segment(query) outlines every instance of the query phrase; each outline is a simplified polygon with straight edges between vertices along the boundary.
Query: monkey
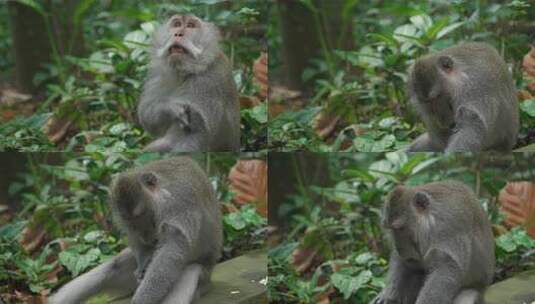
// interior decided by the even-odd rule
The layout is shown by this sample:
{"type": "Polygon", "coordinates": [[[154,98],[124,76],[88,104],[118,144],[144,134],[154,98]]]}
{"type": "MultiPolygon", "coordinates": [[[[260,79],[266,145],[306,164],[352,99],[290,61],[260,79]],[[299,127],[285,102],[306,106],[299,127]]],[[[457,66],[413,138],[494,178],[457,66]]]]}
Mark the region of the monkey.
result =
{"type": "Polygon", "coordinates": [[[463,183],[455,181],[439,181],[413,187],[397,186],[388,194],[383,210],[382,225],[393,243],[390,259],[387,286],[372,303],[377,304],[440,304],[483,303],[483,292],[493,279],[495,263],[494,240],[489,220],[472,190],[463,183]]]}
{"type": "Polygon", "coordinates": [[[420,58],[409,68],[407,90],[410,103],[416,108],[427,130],[409,145],[408,152],[429,151],[440,152],[483,151],[488,150],[506,152],[511,151],[516,142],[519,126],[518,104],[514,82],[503,59],[493,47],[484,43],[469,42],[460,44],[420,58]]]}
{"type": "Polygon", "coordinates": [[[188,304],[197,299],[209,290],[211,271],[221,256],[222,246],[222,224],[220,208],[209,180],[197,163],[187,156],[177,156],[171,158],[153,161],[142,166],[119,174],[111,183],[109,201],[113,219],[116,224],[128,237],[128,247],[117,256],[66,284],[50,298],[50,303],[83,303],[93,296],[102,293],[107,293],[118,296],[133,296],[131,303],[138,304],[164,303],[171,304],[188,304]]]}
{"type": "Polygon", "coordinates": [[[157,139],[145,146],[144,151],[161,152],[240,151],[240,113],[237,88],[233,78],[231,64],[220,48],[220,33],[215,25],[191,15],[174,15],[155,31],[147,78],[137,109],[138,119],[143,128],[157,139]]]}

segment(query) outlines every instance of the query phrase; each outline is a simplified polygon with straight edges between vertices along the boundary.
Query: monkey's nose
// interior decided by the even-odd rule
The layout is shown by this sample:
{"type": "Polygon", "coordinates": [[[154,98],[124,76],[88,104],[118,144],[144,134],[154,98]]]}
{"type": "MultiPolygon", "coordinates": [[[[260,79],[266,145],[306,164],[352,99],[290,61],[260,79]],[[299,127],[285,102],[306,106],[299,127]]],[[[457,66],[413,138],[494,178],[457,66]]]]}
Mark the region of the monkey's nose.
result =
{"type": "Polygon", "coordinates": [[[183,33],[175,33],[174,36],[177,37],[183,37],[183,33]]]}

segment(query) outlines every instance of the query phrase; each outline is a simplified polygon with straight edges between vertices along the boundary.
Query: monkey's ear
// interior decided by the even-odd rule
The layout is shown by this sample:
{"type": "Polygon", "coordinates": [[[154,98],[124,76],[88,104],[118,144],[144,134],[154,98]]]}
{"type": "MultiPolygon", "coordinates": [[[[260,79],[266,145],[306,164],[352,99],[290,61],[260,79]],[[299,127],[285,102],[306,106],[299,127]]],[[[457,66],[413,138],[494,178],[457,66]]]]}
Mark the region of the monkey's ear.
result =
{"type": "Polygon", "coordinates": [[[427,209],[430,203],[430,198],[428,194],[423,192],[417,192],[414,197],[413,202],[413,203],[415,207],[418,211],[423,211],[427,209]]]}
{"type": "Polygon", "coordinates": [[[158,185],[158,180],[157,176],[153,173],[151,172],[147,172],[149,173],[143,173],[140,177],[140,183],[144,186],[152,190],[158,185]]]}

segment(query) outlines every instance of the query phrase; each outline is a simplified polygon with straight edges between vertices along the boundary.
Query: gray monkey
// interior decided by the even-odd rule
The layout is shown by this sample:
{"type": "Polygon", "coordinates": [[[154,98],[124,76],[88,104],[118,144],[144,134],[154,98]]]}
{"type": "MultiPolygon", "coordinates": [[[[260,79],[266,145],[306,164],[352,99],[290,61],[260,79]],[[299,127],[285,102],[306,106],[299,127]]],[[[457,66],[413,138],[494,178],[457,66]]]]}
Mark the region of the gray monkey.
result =
{"type": "Polygon", "coordinates": [[[373,302],[375,304],[438,304],[483,303],[483,292],[493,279],[495,265],[494,240],[489,221],[472,190],[460,182],[443,181],[431,183],[410,188],[398,186],[388,195],[383,212],[383,225],[390,236],[393,244],[390,260],[387,286],[373,302]]]}
{"type": "Polygon", "coordinates": [[[451,152],[458,151],[482,151],[486,150],[511,151],[516,142],[519,126],[518,102],[514,83],[504,61],[494,48],[485,43],[463,43],[426,56],[417,60],[409,70],[408,91],[409,99],[418,111],[428,131],[417,138],[407,149],[412,152],[423,151],[451,152]]]}
{"type": "Polygon", "coordinates": [[[233,78],[230,62],[219,48],[220,34],[215,26],[192,15],[174,15],[155,32],[152,55],[148,75],[138,107],[138,118],[144,129],[157,138],[144,149],[148,151],[164,152],[168,151],[185,152],[210,151],[240,151],[240,115],[237,89],[233,78]]]}
{"type": "Polygon", "coordinates": [[[132,304],[169,303],[189,304],[208,290],[212,269],[220,257],[222,248],[222,228],[220,208],[208,178],[197,164],[188,157],[175,157],[153,162],[120,174],[110,185],[110,204],[116,224],[128,235],[129,247],[116,257],[68,283],[50,298],[52,303],[82,303],[92,296],[102,292],[110,292],[119,295],[127,295],[133,293],[132,304]]]}

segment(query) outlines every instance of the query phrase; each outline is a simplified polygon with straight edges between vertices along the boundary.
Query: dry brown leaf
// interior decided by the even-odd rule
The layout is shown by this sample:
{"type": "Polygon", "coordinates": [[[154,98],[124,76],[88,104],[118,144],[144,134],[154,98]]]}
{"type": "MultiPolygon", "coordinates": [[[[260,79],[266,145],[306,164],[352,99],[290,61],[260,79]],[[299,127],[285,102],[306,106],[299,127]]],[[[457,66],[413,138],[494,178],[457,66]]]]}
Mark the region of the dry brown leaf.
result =
{"type": "Polygon", "coordinates": [[[535,183],[529,182],[510,182],[500,191],[499,198],[502,207],[502,211],[506,214],[506,218],[503,223],[508,227],[512,227],[520,225],[525,225],[530,236],[535,238],[535,183]]]}
{"type": "Polygon", "coordinates": [[[238,212],[238,208],[233,204],[229,203],[225,203],[221,202],[221,211],[223,214],[227,214],[231,213],[238,212]]]}
{"type": "Polygon", "coordinates": [[[30,254],[34,252],[43,242],[45,237],[46,232],[42,225],[37,225],[34,227],[28,227],[30,226],[24,228],[21,234],[21,238],[19,241],[20,245],[30,254]]]}
{"type": "Polygon", "coordinates": [[[266,99],[268,95],[269,86],[268,69],[268,56],[266,52],[262,52],[260,56],[253,64],[254,83],[256,83],[260,88],[260,96],[262,99],[266,99]]]}
{"type": "Polygon", "coordinates": [[[258,213],[267,218],[267,163],[262,160],[239,160],[230,171],[229,176],[230,184],[231,188],[236,194],[233,200],[237,205],[242,205],[248,203],[255,203],[258,213]]]}
{"type": "Polygon", "coordinates": [[[320,138],[324,139],[331,135],[335,129],[337,124],[340,120],[340,116],[333,113],[329,113],[324,111],[320,111],[315,117],[313,123],[313,127],[316,133],[320,138]]]}
{"type": "Polygon", "coordinates": [[[0,100],[0,104],[10,106],[16,105],[17,104],[26,102],[31,100],[32,96],[32,95],[20,93],[13,88],[7,88],[2,91],[2,94],[0,100]]]}
{"type": "Polygon", "coordinates": [[[241,96],[239,97],[240,109],[245,109],[252,108],[262,103],[261,102],[258,98],[257,98],[253,96],[241,96]]]}
{"type": "Polygon", "coordinates": [[[271,89],[269,101],[283,101],[293,99],[295,99],[301,96],[302,94],[301,92],[296,90],[292,90],[286,87],[282,86],[274,86],[269,89],[271,89]]]}
{"type": "Polygon", "coordinates": [[[293,251],[292,256],[292,262],[291,262],[295,269],[299,273],[303,273],[307,271],[314,263],[313,263],[319,252],[315,249],[309,248],[302,248],[298,247],[293,251]]]}
{"type": "Polygon", "coordinates": [[[60,118],[56,116],[53,116],[48,119],[43,131],[47,136],[50,141],[51,142],[56,144],[62,140],[66,134],[73,122],[67,117],[60,118]]]}

